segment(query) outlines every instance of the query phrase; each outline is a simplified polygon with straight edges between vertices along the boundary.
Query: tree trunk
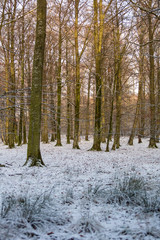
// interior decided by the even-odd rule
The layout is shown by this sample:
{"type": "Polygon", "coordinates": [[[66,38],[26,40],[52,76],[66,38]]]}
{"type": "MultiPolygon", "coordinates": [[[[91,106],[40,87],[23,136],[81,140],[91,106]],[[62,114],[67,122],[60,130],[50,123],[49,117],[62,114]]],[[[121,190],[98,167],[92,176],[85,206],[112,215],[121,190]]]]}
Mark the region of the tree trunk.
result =
{"type": "Polygon", "coordinates": [[[112,150],[118,149],[120,146],[120,136],[121,118],[121,69],[122,53],[120,49],[120,34],[119,23],[119,19],[117,5],[117,0],[116,3],[116,13],[117,11],[116,18],[116,26],[115,43],[115,74],[116,92],[116,126],[114,138],[114,142],[112,148],[112,150]]]}
{"type": "Polygon", "coordinates": [[[43,112],[42,119],[42,127],[41,140],[43,143],[47,143],[49,142],[48,135],[48,100],[47,89],[48,91],[47,86],[48,86],[46,76],[46,61],[44,61],[44,64],[43,79],[42,96],[43,96],[42,98],[43,102],[42,107],[42,114],[43,112]]]}
{"type": "Polygon", "coordinates": [[[140,81],[139,83],[139,89],[138,98],[137,100],[136,111],[133,124],[132,129],[128,143],[128,145],[133,145],[134,135],[135,137],[135,131],[138,124],[140,109],[141,92],[141,86],[142,88],[141,83],[140,81]]]}
{"type": "MultiPolygon", "coordinates": [[[[156,138],[156,142],[159,142],[160,130],[160,61],[158,56],[157,61],[157,76],[158,92],[158,102],[157,117],[157,131],[156,138]]],[[[160,55],[160,47],[159,47],[157,52],[158,54],[159,57],[160,55]]]]}
{"type": "MultiPolygon", "coordinates": [[[[139,40],[139,81],[140,101],[140,111],[139,128],[138,139],[138,143],[142,143],[142,137],[144,137],[145,119],[145,83],[144,66],[144,52],[143,47],[144,39],[145,29],[143,25],[142,20],[141,20],[140,24],[141,24],[138,30],[139,40]]],[[[138,21],[139,23],[139,20],[138,21]]]]}
{"type": "MultiPolygon", "coordinates": [[[[6,51],[6,49],[2,41],[3,53],[4,51],[5,65],[5,80],[6,82],[5,91],[7,95],[6,98],[6,108],[10,107],[9,106],[9,96],[8,98],[9,91],[8,93],[9,89],[9,82],[10,72],[9,55],[9,51],[6,51]]],[[[7,108],[5,119],[5,125],[4,144],[7,145],[8,145],[8,134],[9,118],[9,113],[7,108]]],[[[10,41],[9,37],[9,33],[8,31],[8,36],[7,47],[9,50],[9,41],[10,41]]],[[[8,30],[9,32],[9,28],[8,26],[8,30]]]]}
{"type": "Polygon", "coordinates": [[[40,148],[40,140],[41,118],[41,111],[42,89],[43,70],[44,56],[45,43],[46,29],[46,0],[37,0],[37,17],[36,34],[36,38],[34,54],[33,66],[32,79],[31,103],[30,108],[30,113],[29,134],[28,140],[27,159],[25,165],[34,166],[40,166],[44,165],[41,155],[40,148]]]}
{"type": "Polygon", "coordinates": [[[53,92],[53,88],[52,86],[53,82],[51,77],[50,81],[50,85],[51,99],[51,127],[52,131],[51,136],[51,140],[53,143],[56,139],[56,123],[55,110],[55,106],[53,92]]]}
{"type": "Polygon", "coordinates": [[[155,128],[156,121],[155,116],[155,85],[154,80],[155,82],[154,75],[154,56],[153,39],[152,18],[151,14],[148,14],[148,20],[149,26],[148,24],[149,38],[149,62],[150,68],[149,72],[150,84],[150,119],[150,137],[149,148],[157,148],[156,144],[156,140],[155,133],[156,135],[155,128]]]}
{"type": "Polygon", "coordinates": [[[101,105],[101,101],[102,93],[101,95],[102,89],[102,73],[101,69],[102,59],[102,44],[103,32],[103,28],[104,16],[102,10],[102,0],[100,0],[99,5],[99,7],[97,1],[98,0],[94,0],[94,38],[95,58],[95,68],[96,92],[95,112],[95,117],[94,136],[94,141],[91,150],[101,151],[101,105]],[[98,12],[99,14],[99,25],[98,22],[98,12]]]}
{"type": "Polygon", "coordinates": [[[105,115],[105,92],[104,79],[105,79],[103,76],[102,83],[102,97],[101,112],[101,141],[102,143],[106,143],[106,133],[105,129],[106,131],[105,115]]]}
{"type": "Polygon", "coordinates": [[[13,21],[12,20],[16,18],[15,17],[16,11],[17,1],[15,0],[14,5],[13,13],[11,18],[11,40],[10,38],[11,42],[10,55],[11,60],[10,67],[10,86],[9,88],[10,92],[9,105],[10,105],[9,112],[8,130],[8,142],[9,148],[14,148],[15,146],[15,126],[16,122],[15,115],[15,66],[14,59],[15,55],[14,42],[14,37],[15,39],[14,32],[15,22],[13,21]]]}
{"type": "MultiPolygon", "coordinates": [[[[7,94],[8,92],[9,75],[9,52],[8,50],[7,52],[3,44],[1,37],[1,32],[4,20],[5,14],[5,12],[7,0],[5,0],[3,4],[3,8],[1,16],[0,29],[0,38],[2,43],[2,47],[4,52],[5,62],[5,75],[6,83],[5,90],[7,94]]],[[[8,111],[7,111],[5,119],[5,125],[4,136],[3,140],[4,144],[8,145],[8,111]]],[[[8,45],[7,47],[9,51],[9,26],[8,25],[8,29],[7,34],[8,39],[7,43],[8,45]]],[[[9,106],[8,97],[6,99],[6,107],[8,107],[9,106]]]]}
{"type": "Polygon", "coordinates": [[[89,109],[90,105],[90,94],[91,80],[91,68],[89,72],[88,85],[88,89],[87,102],[86,117],[86,127],[85,140],[87,141],[90,139],[88,139],[90,124],[90,113],[89,109]]]}
{"type": "MultiPolygon", "coordinates": [[[[107,139],[106,152],[109,152],[109,142],[111,141],[112,135],[112,128],[113,122],[112,124],[113,120],[113,112],[114,104],[115,90],[116,82],[114,78],[113,93],[111,101],[111,107],[110,114],[109,127],[107,139]]],[[[111,90],[111,87],[110,88],[111,90]]]]}
{"type": "Polygon", "coordinates": [[[70,100],[71,86],[69,78],[69,65],[68,67],[69,62],[68,55],[68,39],[66,39],[66,75],[67,91],[67,144],[70,144],[70,130],[71,126],[70,119],[70,100]]]}
{"type": "Polygon", "coordinates": [[[58,67],[57,85],[57,141],[56,146],[62,146],[61,141],[61,88],[62,90],[61,83],[61,69],[62,65],[61,67],[62,44],[62,28],[61,23],[62,25],[61,20],[61,6],[60,4],[59,17],[59,44],[58,46],[59,50],[58,67]]]}
{"type": "Polygon", "coordinates": [[[74,135],[73,148],[76,149],[80,149],[79,146],[78,142],[79,134],[79,119],[80,113],[79,115],[80,103],[80,59],[79,55],[78,40],[78,14],[79,10],[78,8],[79,4],[79,0],[75,0],[75,47],[76,65],[76,75],[75,92],[75,110],[74,127],[74,135]]]}
{"type": "Polygon", "coordinates": [[[23,11],[22,22],[22,26],[21,43],[21,53],[20,51],[21,57],[21,91],[20,108],[20,115],[19,128],[18,145],[19,147],[22,143],[22,138],[25,127],[24,129],[23,127],[25,123],[24,118],[24,36],[25,32],[24,27],[24,0],[23,1],[23,11]]]}

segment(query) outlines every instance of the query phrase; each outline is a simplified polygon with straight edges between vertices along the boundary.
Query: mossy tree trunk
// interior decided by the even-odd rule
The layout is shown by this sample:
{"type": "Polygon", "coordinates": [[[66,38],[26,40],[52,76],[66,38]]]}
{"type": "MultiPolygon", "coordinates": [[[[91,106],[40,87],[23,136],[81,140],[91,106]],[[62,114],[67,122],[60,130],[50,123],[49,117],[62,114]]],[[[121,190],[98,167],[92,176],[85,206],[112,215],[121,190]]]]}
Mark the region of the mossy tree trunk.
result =
{"type": "Polygon", "coordinates": [[[36,37],[34,55],[33,65],[32,76],[32,85],[31,98],[30,113],[29,134],[28,140],[27,159],[25,165],[32,166],[40,166],[44,165],[41,155],[40,148],[40,140],[41,118],[41,111],[42,89],[43,70],[44,58],[45,43],[46,29],[46,0],[37,0],[37,18],[36,33],[36,37]]]}
{"type": "MultiPolygon", "coordinates": [[[[158,56],[157,61],[157,76],[158,92],[158,98],[157,103],[158,101],[157,114],[157,131],[156,138],[156,142],[159,142],[160,130],[160,60],[158,56]]],[[[160,55],[160,47],[158,47],[158,51],[157,52],[159,57],[160,55]]]]}
{"type": "Polygon", "coordinates": [[[149,67],[150,65],[149,73],[149,77],[150,83],[149,81],[150,87],[149,85],[150,97],[150,137],[149,148],[157,148],[156,141],[156,134],[155,127],[156,129],[155,123],[156,125],[155,112],[155,83],[154,58],[154,52],[153,39],[154,33],[152,20],[152,16],[149,12],[148,14],[148,25],[149,43],[149,67]]]}
{"type": "Polygon", "coordinates": [[[112,0],[109,1],[108,5],[104,11],[103,10],[103,1],[101,0],[98,2],[97,0],[93,0],[94,14],[94,48],[95,68],[95,73],[96,91],[95,110],[94,134],[93,146],[92,146],[91,150],[96,151],[101,151],[101,106],[102,98],[101,100],[102,94],[102,46],[103,42],[104,22],[104,18],[112,2],[112,0]]]}
{"type": "Polygon", "coordinates": [[[94,136],[94,141],[91,150],[101,151],[101,146],[100,148],[101,140],[101,103],[102,79],[102,73],[101,68],[102,58],[101,53],[102,47],[103,27],[104,16],[102,10],[102,0],[100,0],[99,5],[97,1],[98,0],[94,0],[93,2],[94,6],[94,39],[95,59],[95,73],[96,89],[96,93],[95,112],[95,117],[94,136]],[[98,19],[98,14],[99,16],[99,21],[98,19]]]}

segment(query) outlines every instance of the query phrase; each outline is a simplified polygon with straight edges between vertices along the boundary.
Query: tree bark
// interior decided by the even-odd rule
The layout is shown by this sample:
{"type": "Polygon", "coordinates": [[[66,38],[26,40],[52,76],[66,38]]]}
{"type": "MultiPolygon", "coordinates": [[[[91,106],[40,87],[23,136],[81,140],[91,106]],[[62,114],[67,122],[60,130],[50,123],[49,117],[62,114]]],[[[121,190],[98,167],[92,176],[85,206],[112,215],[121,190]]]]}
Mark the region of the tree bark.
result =
{"type": "Polygon", "coordinates": [[[128,145],[133,145],[133,142],[135,134],[136,127],[138,126],[138,122],[140,114],[140,105],[141,95],[141,91],[142,85],[141,87],[141,82],[139,82],[139,90],[137,102],[136,109],[136,111],[133,124],[132,129],[128,143],[128,145]]]}
{"type": "Polygon", "coordinates": [[[79,0],[75,0],[75,47],[76,65],[76,75],[75,92],[75,110],[74,127],[74,135],[73,148],[76,149],[80,149],[79,146],[78,142],[79,134],[79,119],[80,113],[79,115],[80,103],[80,69],[80,60],[78,44],[78,14],[79,10],[78,8],[79,4],[79,0]]]}
{"type": "MultiPolygon", "coordinates": [[[[114,77],[113,92],[113,93],[111,101],[111,107],[110,114],[109,127],[107,139],[106,152],[109,152],[109,142],[111,141],[112,137],[112,132],[113,118],[113,114],[114,102],[115,94],[115,90],[116,82],[114,77]]],[[[110,90],[111,92],[111,88],[110,86],[110,90]]]]}
{"type": "MultiPolygon", "coordinates": [[[[42,127],[41,140],[43,143],[47,143],[49,142],[48,135],[48,97],[47,90],[48,90],[47,86],[48,86],[47,82],[46,65],[46,59],[45,59],[44,63],[43,78],[42,96],[43,101],[42,108],[42,127]]],[[[44,57],[46,58],[46,56],[44,57]]]]}
{"type": "Polygon", "coordinates": [[[62,146],[61,139],[61,88],[62,90],[61,81],[61,72],[62,64],[61,66],[62,50],[62,31],[61,14],[61,5],[60,3],[59,18],[59,42],[58,49],[59,47],[58,52],[59,52],[58,63],[58,68],[57,85],[57,142],[55,146],[62,146]]]}
{"type": "Polygon", "coordinates": [[[120,34],[119,23],[119,19],[117,5],[117,0],[116,3],[116,26],[115,43],[115,75],[116,93],[116,127],[115,131],[114,140],[112,148],[112,150],[118,149],[120,146],[120,137],[121,119],[121,82],[121,63],[123,54],[120,49],[120,34]]]}
{"type": "Polygon", "coordinates": [[[96,93],[95,112],[95,117],[94,136],[94,141],[91,150],[101,151],[101,106],[101,99],[102,93],[101,95],[102,89],[102,73],[101,69],[102,59],[102,45],[103,31],[103,27],[104,15],[102,11],[102,0],[100,0],[99,4],[99,8],[98,5],[97,0],[95,0],[93,1],[94,5],[94,38],[95,58],[95,71],[96,89],[96,93]],[[99,25],[98,22],[98,11],[99,13],[99,25]]]}
{"type": "Polygon", "coordinates": [[[41,155],[40,148],[40,140],[41,118],[41,111],[42,89],[43,70],[44,56],[45,43],[46,29],[46,0],[37,0],[37,17],[36,34],[36,38],[34,54],[33,66],[32,79],[31,103],[30,108],[30,113],[29,134],[28,140],[27,159],[25,165],[32,166],[40,166],[44,165],[41,155]]]}
{"type": "Polygon", "coordinates": [[[90,94],[91,80],[91,68],[89,72],[88,83],[88,88],[87,103],[86,118],[86,125],[85,140],[88,141],[89,140],[88,135],[89,135],[90,121],[90,114],[88,113],[90,113],[89,109],[90,105],[90,94]]]}
{"type": "Polygon", "coordinates": [[[15,28],[15,23],[16,22],[12,21],[15,17],[17,4],[17,1],[15,0],[14,3],[14,7],[11,19],[11,29],[10,42],[11,40],[10,57],[11,61],[10,66],[10,84],[9,89],[10,93],[9,104],[10,105],[9,112],[8,130],[8,142],[9,148],[14,148],[15,146],[15,133],[16,135],[15,128],[16,121],[15,114],[15,64],[14,60],[15,56],[14,42],[15,38],[14,33],[15,35],[14,26],[15,28]]]}
{"type": "MultiPolygon", "coordinates": [[[[19,128],[18,145],[19,146],[22,144],[22,140],[23,132],[25,136],[24,128],[25,130],[25,126],[24,111],[24,36],[25,32],[24,27],[24,0],[23,1],[23,11],[22,22],[22,26],[21,43],[21,54],[20,52],[21,56],[21,91],[20,108],[20,113],[19,128]]],[[[26,141],[25,139],[24,141],[26,141]]]]}
{"type": "Polygon", "coordinates": [[[149,62],[150,68],[149,72],[150,86],[149,91],[150,89],[150,137],[149,148],[157,148],[156,141],[156,135],[155,126],[156,122],[155,115],[155,90],[154,67],[154,56],[153,39],[153,35],[152,22],[152,18],[151,14],[148,14],[148,24],[149,42],[149,62]]]}
{"type": "MultiPolygon", "coordinates": [[[[158,56],[157,61],[157,76],[158,92],[158,100],[157,115],[157,131],[156,138],[156,142],[159,142],[160,130],[160,61],[158,56]]],[[[159,57],[160,55],[160,47],[159,47],[157,52],[158,54],[159,57]]]]}
{"type": "Polygon", "coordinates": [[[68,50],[68,39],[66,39],[66,76],[67,92],[67,144],[68,144],[72,143],[70,141],[70,136],[71,136],[70,132],[71,128],[70,113],[71,113],[70,110],[70,102],[71,98],[70,100],[71,90],[71,86],[69,78],[69,65],[68,50]]]}

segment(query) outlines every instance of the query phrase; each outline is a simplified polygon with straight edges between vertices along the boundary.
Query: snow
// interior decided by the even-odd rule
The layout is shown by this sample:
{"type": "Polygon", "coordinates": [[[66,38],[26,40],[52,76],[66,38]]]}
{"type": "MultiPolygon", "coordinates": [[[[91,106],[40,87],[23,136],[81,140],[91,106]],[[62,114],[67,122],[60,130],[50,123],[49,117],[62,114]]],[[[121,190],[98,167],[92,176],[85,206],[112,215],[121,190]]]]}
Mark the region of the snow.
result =
{"type": "Polygon", "coordinates": [[[126,176],[138,176],[142,178],[146,184],[148,196],[159,194],[160,186],[160,143],[157,150],[148,148],[148,139],[144,139],[142,144],[138,144],[136,138],[133,146],[128,146],[127,143],[128,138],[124,137],[121,140],[121,148],[115,151],[105,152],[105,144],[102,144],[103,151],[99,152],[88,151],[92,145],[92,139],[88,142],[81,140],[80,145],[80,150],[72,149],[72,144],[68,145],[63,137],[63,147],[55,147],[55,143],[45,144],[41,144],[41,154],[46,167],[22,167],[26,159],[27,146],[25,145],[13,149],[9,149],[1,143],[0,146],[0,164],[4,164],[7,167],[0,167],[0,226],[0,240],[20,240],[24,239],[43,240],[78,240],[82,239],[91,240],[130,240],[134,239],[143,240],[147,240],[160,239],[160,211],[144,211],[143,206],[113,202],[109,202],[110,195],[116,184],[126,176]],[[10,211],[6,212],[6,206],[10,206],[10,211]],[[29,212],[30,207],[33,211],[29,212]],[[23,209],[25,204],[25,212],[23,209]]]}

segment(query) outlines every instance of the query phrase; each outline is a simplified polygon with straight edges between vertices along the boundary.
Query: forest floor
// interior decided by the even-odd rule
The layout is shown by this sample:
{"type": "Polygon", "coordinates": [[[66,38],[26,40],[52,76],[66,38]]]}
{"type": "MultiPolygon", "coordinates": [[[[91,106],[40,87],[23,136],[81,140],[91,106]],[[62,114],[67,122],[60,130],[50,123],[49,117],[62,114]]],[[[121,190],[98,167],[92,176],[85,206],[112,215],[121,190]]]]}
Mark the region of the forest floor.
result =
{"type": "Polygon", "coordinates": [[[92,139],[87,142],[81,139],[80,146],[81,150],[72,150],[72,144],[68,145],[65,143],[67,139],[63,139],[63,147],[55,147],[55,143],[45,144],[41,144],[41,153],[46,167],[23,167],[26,158],[27,145],[10,149],[0,143],[0,164],[4,164],[7,167],[0,167],[0,240],[22,240],[24,239],[41,240],[126,240],[136,239],[137,240],[147,240],[160,239],[160,143],[157,150],[148,148],[148,139],[144,139],[142,144],[138,144],[136,138],[133,146],[128,146],[127,143],[128,138],[122,137],[120,149],[108,153],[104,151],[106,144],[102,144],[103,151],[99,152],[87,151],[92,145],[92,139]]]}

